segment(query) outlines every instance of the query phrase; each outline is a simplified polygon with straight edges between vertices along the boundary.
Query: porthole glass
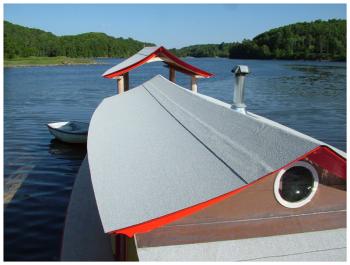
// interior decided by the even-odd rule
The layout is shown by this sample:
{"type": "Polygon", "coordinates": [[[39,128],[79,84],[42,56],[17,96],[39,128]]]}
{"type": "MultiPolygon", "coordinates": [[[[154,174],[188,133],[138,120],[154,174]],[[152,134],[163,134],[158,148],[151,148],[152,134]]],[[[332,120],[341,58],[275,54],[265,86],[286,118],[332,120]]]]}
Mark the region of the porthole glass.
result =
{"type": "Polygon", "coordinates": [[[311,200],[315,193],[317,189],[318,183],[318,176],[316,171],[312,165],[306,162],[302,161],[298,161],[292,165],[287,168],[280,171],[277,176],[275,182],[274,188],[275,196],[279,203],[286,207],[291,208],[297,208],[302,206],[306,204],[311,200]]]}
{"type": "Polygon", "coordinates": [[[312,175],[311,171],[304,167],[299,166],[295,166],[288,169],[283,175],[280,180],[279,191],[280,194],[283,199],[290,202],[296,202],[306,198],[311,194],[314,183],[314,179],[312,175]]]}

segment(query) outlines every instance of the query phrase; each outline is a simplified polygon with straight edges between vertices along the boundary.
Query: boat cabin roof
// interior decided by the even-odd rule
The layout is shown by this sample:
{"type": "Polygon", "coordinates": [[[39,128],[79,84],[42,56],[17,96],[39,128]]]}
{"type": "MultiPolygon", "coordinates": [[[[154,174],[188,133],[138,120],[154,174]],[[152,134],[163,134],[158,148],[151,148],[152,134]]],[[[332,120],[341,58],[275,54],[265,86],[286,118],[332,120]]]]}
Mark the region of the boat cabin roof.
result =
{"type": "Polygon", "coordinates": [[[198,78],[208,78],[214,75],[187,63],[174,55],[162,46],[158,47],[146,47],[139,51],[139,52],[104,72],[102,76],[106,78],[115,78],[122,75],[127,73],[132,70],[144,64],[149,63],[155,61],[162,61],[168,65],[168,67],[172,67],[177,71],[179,71],[188,75],[194,76],[198,78]]]}
{"type": "MultiPolygon", "coordinates": [[[[251,113],[243,114],[231,109],[229,104],[189,91],[159,75],[126,93],[104,99],[95,111],[90,123],[87,148],[92,182],[98,209],[104,231],[110,233],[124,233],[131,236],[136,233],[148,231],[211,205],[255,183],[255,181],[301,158],[325,144],[281,125],[251,113]]],[[[105,75],[121,73],[130,63],[118,66],[105,75]]],[[[138,61],[142,56],[146,57],[158,49],[152,48],[144,55],[138,55],[139,59],[132,59],[131,63],[138,61]]],[[[341,151],[335,150],[339,155],[346,156],[341,151]]]]}

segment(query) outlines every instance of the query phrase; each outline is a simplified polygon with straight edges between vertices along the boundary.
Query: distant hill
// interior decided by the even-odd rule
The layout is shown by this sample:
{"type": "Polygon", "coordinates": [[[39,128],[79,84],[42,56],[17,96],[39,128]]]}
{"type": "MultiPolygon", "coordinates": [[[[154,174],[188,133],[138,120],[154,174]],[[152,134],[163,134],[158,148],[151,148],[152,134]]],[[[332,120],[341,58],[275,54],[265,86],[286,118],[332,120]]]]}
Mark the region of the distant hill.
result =
{"type": "Polygon", "coordinates": [[[222,43],[220,44],[203,44],[193,45],[185,47],[178,49],[171,49],[169,50],[177,55],[177,56],[182,57],[190,56],[195,57],[227,57],[229,56],[229,52],[233,45],[232,43],[222,43]]]}
{"type": "Polygon", "coordinates": [[[57,36],[51,33],[36,29],[20,26],[4,20],[4,56],[8,59],[18,57],[40,56],[42,57],[47,56],[52,57],[56,56],[79,57],[128,57],[140,50],[145,46],[155,46],[151,43],[147,43],[131,39],[115,38],[102,33],[87,33],[71,36],[57,36]]]}
{"type": "Polygon", "coordinates": [[[242,42],[214,44],[195,45],[171,50],[179,56],[210,57],[214,56],[247,59],[298,59],[321,60],[346,60],[346,20],[341,20],[333,19],[326,21],[318,20],[311,22],[297,23],[273,29],[263,33],[250,40],[243,40],[242,42]]]}
{"type": "MultiPolygon", "coordinates": [[[[311,22],[297,23],[273,29],[263,33],[250,40],[244,40],[241,42],[214,44],[206,44],[194,45],[178,49],[172,49],[171,51],[182,57],[190,56],[195,57],[224,57],[248,59],[298,59],[321,60],[346,60],[346,20],[341,20],[333,19],[326,21],[318,20],[311,22]]],[[[4,56],[8,59],[17,57],[42,56],[55,57],[53,56],[81,57],[128,57],[140,50],[145,46],[155,46],[151,43],[147,43],[131,39],[117,38],[109,36],[103,33],[87,33],[69,36],[57,36],[52,33],[17,25],[4,21],[4,56]]]]}

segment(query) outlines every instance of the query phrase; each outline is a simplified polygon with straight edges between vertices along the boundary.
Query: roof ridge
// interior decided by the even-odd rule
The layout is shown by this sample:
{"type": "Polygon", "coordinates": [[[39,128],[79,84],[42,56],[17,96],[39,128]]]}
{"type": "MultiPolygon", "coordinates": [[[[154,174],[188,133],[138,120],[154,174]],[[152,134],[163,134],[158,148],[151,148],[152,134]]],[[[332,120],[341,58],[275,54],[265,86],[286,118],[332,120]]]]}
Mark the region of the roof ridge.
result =
{"type": "MultiPolygon", "coordinates": [[[[248,157],[253,161],[258,164],[263,168],[268,171],[272,171],[274,169],[262,161],[263,161],[260,157],[251,155],[251,152],[238,143],[233,141],[225,135],[217,130],[212,126],[208,124],[191,112],[171,99],[164,93],[159,89],[151,83],[146,82],[143,85],[145,88],[172,117],[174,118],[188,131],[200,142],[217,157],[221,161],[234,173],[246,183],[250,182],[243,177],[234,169],[229,164],[231,163],[221,156],[216,152],[202,141],[200,136],[195,134],[190,128],[180,121],[176,114],[169,109],[169,105],[166,106],[160,102],[160,98],[149,90],[146,86],[151,86],[167,101],[173,105],[179,110],[187,115],[192,120],[187,124],[190,124],[194,122],[212,134],[210,138],[213,138],[214,134],[218,140],[219,139],[223,142],[225,146],[229,146],[231,150],[233,149],[238,151],[240,154],[244,153],[244,155],[248,157]]],[[[166,79],[163,77],[166,82],[173,83],[166,79]]],[[[190,92],[189,91],[189,95],[197,96],[190,92]]],[[[176,87],[186,90],[180,86],[176,87]]],[[[197,97],[200,99],[205,100],[199,97],[197,97]]]]}
{"type": "MultiPolygon", "coordinates": [[[[152,92],[148,90],[146,86],[144,86],[144,87],[149,94],[158,102],[160,106],[166,110],[174,120],[175,120],[187,131],[200,143],[211,153],[225,165],[232,173],[239,178],[246,184],[248,184],[248,182],[237,172],[229,165],[217,154],[201,140],[200,140],[198,136],[197,136],[188,128],[163,104],[162,104],[152,92]]],[[[209,125],[206,126],[210,127],[209,125]]]]}

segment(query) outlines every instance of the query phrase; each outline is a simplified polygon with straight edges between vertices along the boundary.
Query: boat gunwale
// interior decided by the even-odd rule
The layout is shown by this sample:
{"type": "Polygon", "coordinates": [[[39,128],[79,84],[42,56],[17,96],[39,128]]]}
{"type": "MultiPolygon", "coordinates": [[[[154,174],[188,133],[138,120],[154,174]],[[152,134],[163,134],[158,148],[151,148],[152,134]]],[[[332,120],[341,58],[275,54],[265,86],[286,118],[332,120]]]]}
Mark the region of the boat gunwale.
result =
{"type": "MultiPolygon", "coordinates": [[[[78,135],[87,135],[88,133],[88,129],[87,129],[82,132],[71,132],[67,131],[57,128],[51,127],[53,126],[49,125],[54,123],[50,123],[45,125],[50,129],[48,130],[52,130],[60,132],[65,134],[78,135]]],[[[84,122],[80,122],[78,123],[82,123],[84,122]]],[[[87,124],[86,122],[85,124],[87,124]]]]}

